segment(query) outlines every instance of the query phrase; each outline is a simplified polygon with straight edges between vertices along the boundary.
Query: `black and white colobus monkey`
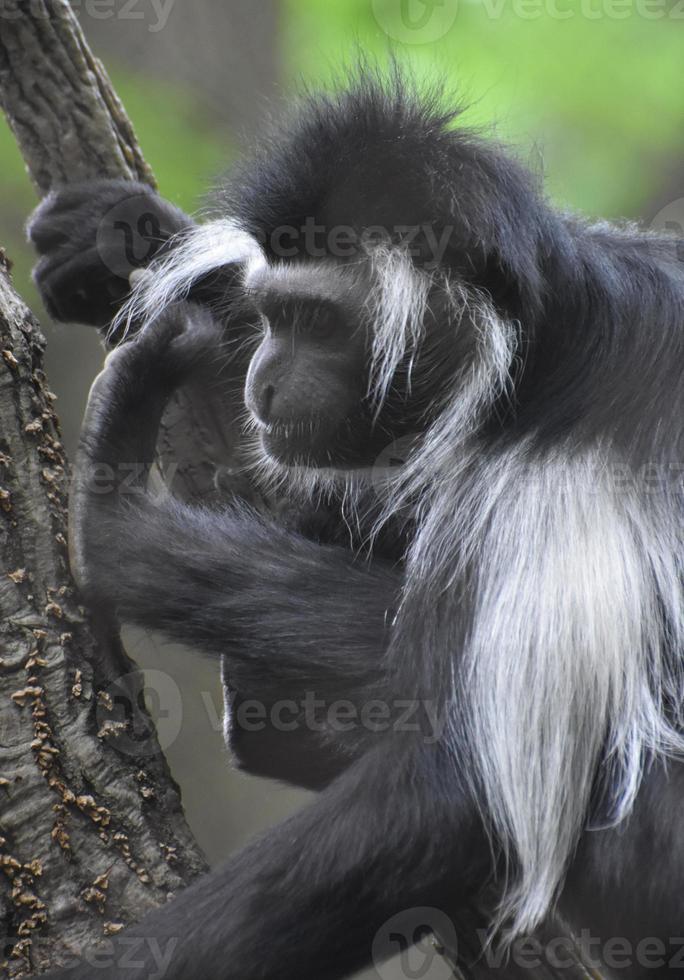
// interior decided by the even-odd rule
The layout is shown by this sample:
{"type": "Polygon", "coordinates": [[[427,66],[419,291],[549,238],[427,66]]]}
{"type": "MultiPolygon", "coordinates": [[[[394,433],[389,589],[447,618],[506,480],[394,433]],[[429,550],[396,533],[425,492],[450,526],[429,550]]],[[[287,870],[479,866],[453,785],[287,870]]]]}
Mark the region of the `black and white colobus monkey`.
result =
{"type": "MultiPolygon", "coordinates": [[[[574,931],[633,943],[621,975],[675,974],[684,889],[682,722],[684,632],[682,463],[684,459],[684,268],[680,243],[627,227],[590,223],[552,209],[527,171],[404,82],[361,76],[343,94],[314,98],[232,178],[218,219],[198,227],[146,188],[109,181],[58,191],[40,207],[29,229],[41,257],[35,275],[49,309],[59,318],[103,325],[121,307],[129,284],[112,272],[116,238],[97,241],[103,216],[133,193],[142,196],[159,248],[120,315],[143,326],[135,338],[116,348],[94,386],[85,420],[73,500],[73,555],[78,576],[92,600],[111,604],[121,616],[220,656],[231,691],[265,702],[348,699],[361,710],[372,703],[375,723],[316,728],[321,753],[336,751],[341,771],[308,807],[126,934],[176,940],[166,980],[200,976],[217,980],[334,980],[367,963],[374,935],[393,914],[413,906],[458,910],[484,903],[490,927],[507,938],[532,930],[557,907],[574,931]],[[88,467],[150,460],[162,409],[172,389],[228,352],[244,367],[244,396],[257,466],[307,516],[282,526],[237,504],[214,511],[144,494],[129,499],[90,492],[88,467]],[[401,439],[407,458],[379,482],[374,477],[383,449],[401,439]],[[427,707],[418,730],[396,723],[407,698],[427,707]],[[651,938],[646,967],[636,945],[651,938]]],[[[147,968],[102,970],[103,977],[146,977],[147,968]]],[[[91,966],[64,975],[91,978],[91,966]]]]}

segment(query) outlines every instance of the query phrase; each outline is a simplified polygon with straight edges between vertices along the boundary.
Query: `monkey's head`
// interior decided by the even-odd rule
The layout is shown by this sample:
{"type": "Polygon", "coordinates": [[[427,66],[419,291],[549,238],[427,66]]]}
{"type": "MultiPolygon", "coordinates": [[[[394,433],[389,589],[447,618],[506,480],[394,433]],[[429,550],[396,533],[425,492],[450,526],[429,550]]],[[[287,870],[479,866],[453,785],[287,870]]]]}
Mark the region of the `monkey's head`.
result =
{"type": "Polygon", "coordinates": [[[464,358],[473,331],[464,331],[461,344],[438,321],[446,306],[432,278],[415,269],[400,250],[385,249],[343,264],[332,261],[262,264],[248,272],[245,283],[248,295],[260,316],[262,335],[246,376],[245,401],[266,455],[281,464],[345,469],[369,467],[392,441],[425,428],[439,392],[464,358]]]}
{"type": "MultiPolygon", "coordinates": [[[[367,469],[394,441],[426,432],[457,401],[465,416],[482,416],[485,402],[495,403],[507,383],[517,341],[509,328],[515,323],[531,337],[543,294],[542,257],[560,249],[540,245],[544,213],[526,173],[469,132],[451,127],[455,115],[409,92],[398,78],[389,87],[363,77],[349,92],[313,100],[234,174],[219,200],[220,220],[193,227],[160,264],[128,309],[129,317],[145,320],[178,295],[196,295],[203,281],[211,281],[212,299],[247,330],[260,321],[261,335],[247,375],[245,401],[266,457],[283,465],[342,470],[367,469]]],[[[464,421],[451,424],[462,435],[464,421]]]]}
{"type": "MultiPolygon", "coordinates": [[[[233,177],[225,192],[225,209],[260,248],[262,261],[246,273],[245,286],[263,322],[263,335],[247,376],[246,402],[267,455],[281,463],[346,469],[367,467],[396,439],[426,431],[451,397],[496,359],[497,321],[518,322],[533,304],[526,293],[536,291],[537,259],[527,231],[496,203],[526,196],[527,177],[512,164],[502,173],[491,150],[473,134],[450,126],[455,116],[408,92],[401,81],[387,87],[367,79],[341,95],[313,101],[233,177]]],[[[535,197],[524,212],[536,223],[535,197]]]]}

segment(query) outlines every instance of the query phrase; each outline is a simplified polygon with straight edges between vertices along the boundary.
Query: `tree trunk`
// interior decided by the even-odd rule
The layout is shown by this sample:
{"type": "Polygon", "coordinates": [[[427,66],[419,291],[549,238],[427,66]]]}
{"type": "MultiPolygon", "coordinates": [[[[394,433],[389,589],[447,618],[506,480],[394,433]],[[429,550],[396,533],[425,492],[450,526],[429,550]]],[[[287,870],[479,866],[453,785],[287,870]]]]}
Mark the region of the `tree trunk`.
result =
{"type": "Polygon", "coordinates": [[[0,275],[0,569],[0,794],[0,931],[4,938],[2,968],[7,977],[39,972],[137,920],[205,868],[184,819],[179,797],[141,704],[141,679],[119,647],[115,628],[89,622],[69,576],[66,548],[67,467],[50,394],[41,367],[44,342],[34,319],[13,291],[4,262],[0,275]]]}
{"type": "MultiPolygon", "coordinates": [[[[0,755],[0,974],[13,977],[44,971],[136,921],[206,868],[185,821],[178,793],[162,755],[143,700],[144,680],[122,650],[115,624],[91,620],[79,603],[69,572],[66,551],[66,500],[68,473],[51,396],[41,367],[44,341],[33,318],[11,288],[4,256],[0,277],[0,755]]],[[[92,57],[66,1],[30,2],[4,12],[0,37],[0,98],[35,184],[44,193],[55,183],[95,176],[124,176],[153,182],[130,125],[101,65],[92,57]]],[[[190,493],[183,474],[192,475],[192,462],[181,470],[179,483],[190,493]]],[[[167,457],[171,457],[173,438],[167,436],[167,457]]]]}

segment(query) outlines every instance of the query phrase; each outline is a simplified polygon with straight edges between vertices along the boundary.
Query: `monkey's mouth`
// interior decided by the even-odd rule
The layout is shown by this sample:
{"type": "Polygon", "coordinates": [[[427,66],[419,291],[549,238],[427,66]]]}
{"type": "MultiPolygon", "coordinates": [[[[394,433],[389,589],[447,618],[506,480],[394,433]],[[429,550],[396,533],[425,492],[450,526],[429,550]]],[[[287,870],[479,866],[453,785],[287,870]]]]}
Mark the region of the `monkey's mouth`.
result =
{"type": "Polygon", "coordinates": [[[315,418],[291,422],[279,421],[259,426],[260,437],[264,451],[279,462],[289,464],[309,462],[318,457],[320,452],[325,450],[328,441],[321,425],[315,418]]]}
{"type": "Polygon", "coordinates": [[[359,417],[350,415],[337,420],[309,418],[295,422],[257,423],[262,449],[267,457],[284,466],[301,466],[317,469],[333,468],[337,470],[348,470],[368,466],[388,440],[380,434],[380,442],[376,445],[373,433],[362,425],[359,417]]]}

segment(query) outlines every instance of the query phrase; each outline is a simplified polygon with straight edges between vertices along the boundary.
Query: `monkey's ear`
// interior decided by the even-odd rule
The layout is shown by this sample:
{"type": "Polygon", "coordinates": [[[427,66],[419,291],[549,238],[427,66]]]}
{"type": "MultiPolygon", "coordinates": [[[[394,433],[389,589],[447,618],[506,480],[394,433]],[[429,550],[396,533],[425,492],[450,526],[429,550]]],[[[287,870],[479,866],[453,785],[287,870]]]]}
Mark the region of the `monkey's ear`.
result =
{"type": "Polygon", "coordinates": [[[548,208],[538,179],[495,142],[482,139],[466,130],[456,130],[447,136],[446,164],[437,181],[437,189],[432,207],[437,217],[438,229],[433,237],[440,245],[445,265],[466,281],[488,292],[504,316],[525,321],[537,315],[543,303],[549,256],[561,256],[567,248],[568,235],[561,218],[548,208]]]}
{"type": "Polygon", "coordinates": [[[526,273],[521,275],[519,269],[497,253],[491,253],[486,256],[474,277],[474,284],[490,295],[498,312],[510,320],[515,320],[525,323],[536,316],[541,306],[541,296],[536,274],[532,281],[526,273]]]}

